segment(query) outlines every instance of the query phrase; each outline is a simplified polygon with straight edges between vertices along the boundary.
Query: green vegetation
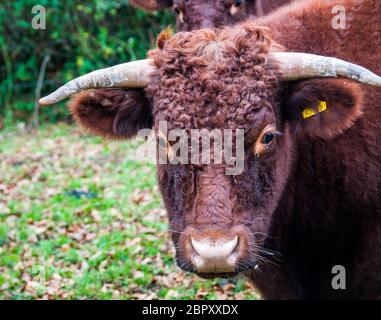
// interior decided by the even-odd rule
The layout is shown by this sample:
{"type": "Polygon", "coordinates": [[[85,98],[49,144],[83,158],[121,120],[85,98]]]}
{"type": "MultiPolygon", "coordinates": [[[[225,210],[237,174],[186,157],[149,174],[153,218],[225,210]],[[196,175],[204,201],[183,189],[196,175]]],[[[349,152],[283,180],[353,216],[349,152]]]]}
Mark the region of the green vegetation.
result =
{"type": "MultiPolygon", "coordinates": [[[[156,35],[167,26],[174,24],[173,16],[170,12],[152,13],[146,13],[129,5],[127,0],[116,0],[112,1],[98,0],[41,0],[37,2],[33,0],[0,1],[0,128],[10,126],[19,120],[29,122],[33,113],[37,81],[43,59],[47,56],[51,57],[46,70],[45,80],[42,90],[43,94],[53,90],[63,83],[75,77],[95,69],[145,57],[147,50],[155,45],[156,35]],[[44,6],[46,10],[46,30],[33,30],[31,21],[37,15],[32,13],[32,8],[37,4],[44,6]]],[[[69,118],[63,103],[52,108],[42,108],[41,113],[41,122],[53,122],[69,118]]]]}
{"type": "Polygon", "coordinates": [[[231,281],[221,280],[206,281],[181,271],[174,265],[174,247],[169,239],[167,218],[157,189],[155,166],[131,160],[137,143],[105,142],[98,138],[90,137],[77,128],[62,124],[42,128],[34,135],[25,133],[22,128],[2,130],[0,137],[0,299],[156,299],[256,299],[252,286],[242,278],[231,281]]]}

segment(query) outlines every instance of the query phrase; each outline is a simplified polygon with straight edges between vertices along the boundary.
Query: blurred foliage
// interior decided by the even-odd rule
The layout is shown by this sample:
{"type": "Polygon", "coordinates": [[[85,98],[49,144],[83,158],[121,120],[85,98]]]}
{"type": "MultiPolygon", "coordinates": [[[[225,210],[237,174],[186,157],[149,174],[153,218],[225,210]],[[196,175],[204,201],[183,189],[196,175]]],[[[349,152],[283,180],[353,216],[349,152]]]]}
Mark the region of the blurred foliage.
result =
{"type": "MultiPolygon", "coordinates": [[[[171,12],[163,12],[147,13],[133,7],[125,0],[108,1],[104,0],[39,0],[38,4],[44,6],[46,10],[46,30],[36,30],[32,28],[32,19],[37,15],[32,13],[32,9],[37,3],[33,0],[18,0],[6,1],[0,0],[0,8],[0,128],[11,125],[20,120],[29,121],[33,113],[37,81],[42,61],[46,55],[50,55],[51,59],[48,65],[42,90],[43,95],[55,89],[61,84],[75,77],[93,70],[136,59],[144,58],[148,49],[154,47],[156,35],[167,26],[175,24],[171,12]]],[[[41,113],[41,122],[52,122],[69,118],[63,103],[54,107],[42,108],[41,113]]]]}

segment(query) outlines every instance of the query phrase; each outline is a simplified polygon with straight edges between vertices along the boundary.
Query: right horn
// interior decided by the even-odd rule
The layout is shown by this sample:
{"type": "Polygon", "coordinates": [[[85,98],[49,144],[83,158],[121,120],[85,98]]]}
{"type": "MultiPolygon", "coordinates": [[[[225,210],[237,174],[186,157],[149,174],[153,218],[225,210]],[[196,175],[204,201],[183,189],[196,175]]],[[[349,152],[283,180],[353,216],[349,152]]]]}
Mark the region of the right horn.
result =
{"type": "Polygon", "coordinates": [[[361,66],[342,60],[336,58],[317,55],[304,53],[286,52],[276,52],[271,54],[278,63],[282,74],[282,80],[286,81],[290,81],[307,79],[325,77],[344,77],[366,84],[374,86],[381,86],[381,77],[375,74],[369,70],[361,66]]]}
{"type": "Polygon", "coordinates": [[[72,80],[61,87],[51,94],[39,100],[40,105],[50,105],[58,102],[70,96],[83,90],[94,88],[109,88],[113,87],[128,88],[145,88],[149,83],[149,77],[156,69],[150,59],[145,59],[121,64],[108,68],[97,70],[72,80]]]}

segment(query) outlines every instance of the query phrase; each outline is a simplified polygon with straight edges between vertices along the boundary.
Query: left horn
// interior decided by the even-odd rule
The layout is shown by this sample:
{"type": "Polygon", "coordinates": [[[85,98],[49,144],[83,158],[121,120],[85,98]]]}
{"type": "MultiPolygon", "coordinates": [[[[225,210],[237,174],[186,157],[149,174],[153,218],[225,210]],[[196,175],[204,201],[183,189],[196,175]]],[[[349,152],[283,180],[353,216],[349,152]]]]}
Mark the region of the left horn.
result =
{"type": "Polygon", "coordinates": [[[286,52],[276,52],[271,54],[278,63],[282,74],[282,80],[286,81],[290,81],[323,77],[345,77],[356,81],[362,83],[374,86],[381,86],[381,77],[375,74],[369,70],[361,66],[342,60],[336,58],[304,53],[286,52]]]}
{"type": "Polygon", "coordinates": [[[40,105],[50,105],[58,102],[70,96],[83,90],[94,88],[126,87],[131,88],[143,88],[147,86],[149,82],[149,77],[155,69],[151,59],[145,59],[121,64],[108,68],[98,70],[72,80],[61,87],[51,94],[39,100],[40,105]]]}

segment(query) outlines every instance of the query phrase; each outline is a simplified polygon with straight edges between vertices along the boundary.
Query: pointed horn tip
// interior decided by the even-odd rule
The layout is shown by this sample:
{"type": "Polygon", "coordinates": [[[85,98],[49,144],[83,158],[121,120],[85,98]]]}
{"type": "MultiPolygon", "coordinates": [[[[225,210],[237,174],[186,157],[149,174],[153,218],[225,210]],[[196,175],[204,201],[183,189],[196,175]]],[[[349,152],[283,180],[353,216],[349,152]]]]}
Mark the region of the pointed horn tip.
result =
{"type": "Polygon", "coordinates": [[[56,103],[59,101],[54,100],[49,98],[49,96],[45,96],[47,97],[44,97],[40,99],[39,100],[39,104],[43,106],[51,105],[56,103]]]}

